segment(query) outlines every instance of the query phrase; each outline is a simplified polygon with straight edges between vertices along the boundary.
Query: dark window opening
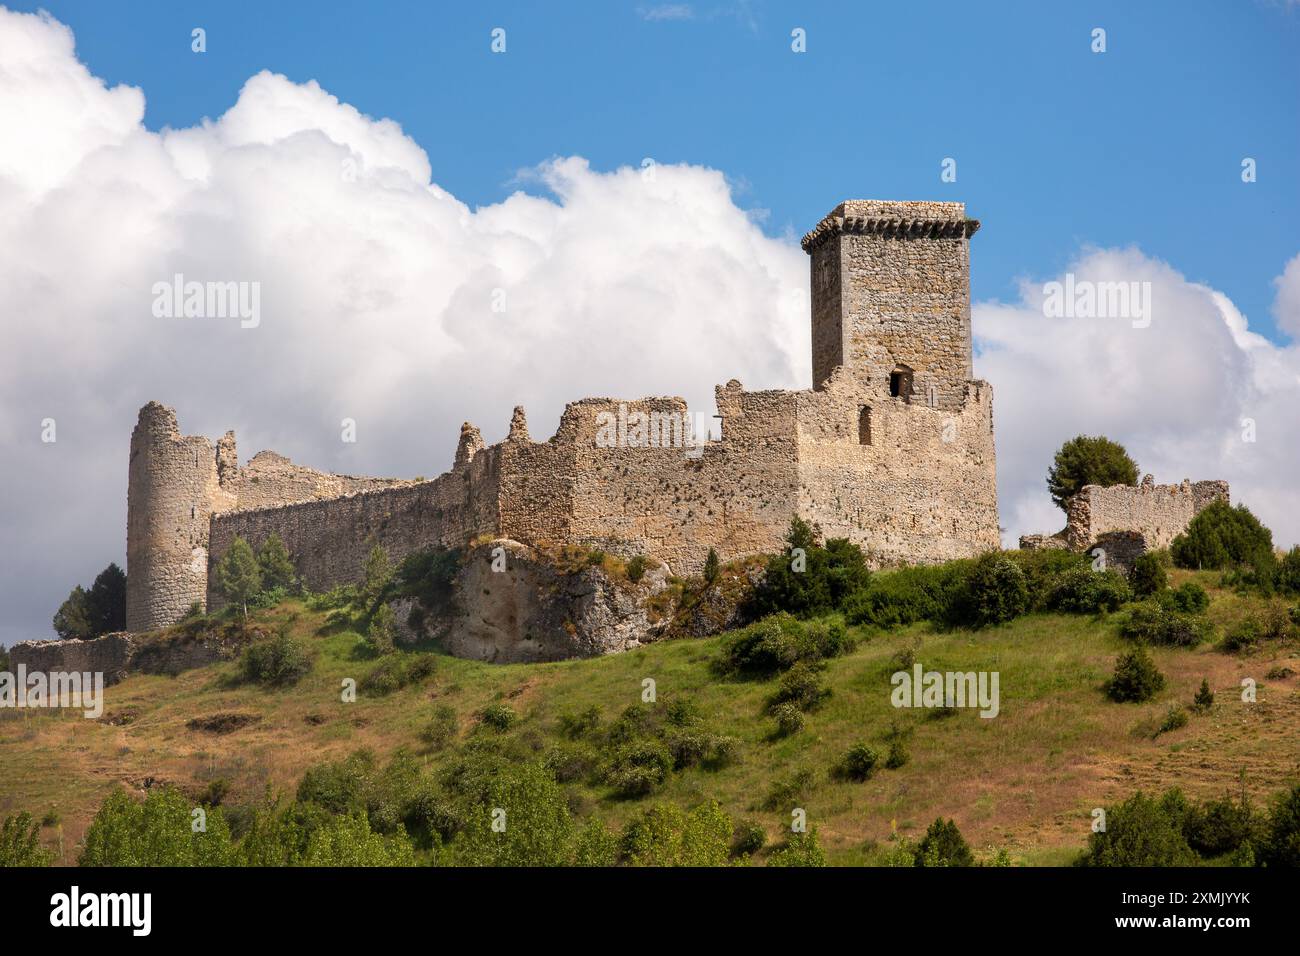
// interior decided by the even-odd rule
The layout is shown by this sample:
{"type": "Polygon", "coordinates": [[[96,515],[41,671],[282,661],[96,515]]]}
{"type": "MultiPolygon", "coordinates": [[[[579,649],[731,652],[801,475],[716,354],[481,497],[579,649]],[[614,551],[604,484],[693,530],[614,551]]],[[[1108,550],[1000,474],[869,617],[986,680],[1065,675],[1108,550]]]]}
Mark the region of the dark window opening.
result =
{"type": "Polygon", "coordinates": [[[905,366],[900,366],[890,373],[890,395],[895,398],[902,397],[906,403],[911,401],[913,370],[905,366]]]}
{"type": "Polygon", "coordinates": [[[862,445],[871,445],[871,411],[870,407],[862,406],[859,412],[859,421],[858,425],[859,443],[862,445]]]}

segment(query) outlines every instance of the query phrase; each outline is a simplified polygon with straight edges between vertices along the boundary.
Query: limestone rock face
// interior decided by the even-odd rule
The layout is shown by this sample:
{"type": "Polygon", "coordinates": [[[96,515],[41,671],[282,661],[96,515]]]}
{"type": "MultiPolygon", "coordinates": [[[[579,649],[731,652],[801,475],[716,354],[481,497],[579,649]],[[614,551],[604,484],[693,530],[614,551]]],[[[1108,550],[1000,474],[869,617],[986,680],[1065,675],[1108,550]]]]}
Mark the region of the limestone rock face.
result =
{"type": "MultiPolygon", "coordinates": [[[[597,656],[632,649],[660,635],[662,629],[654,623],[648,601],[667,587],[667,565],[652,561],[638,582],[609,574],[600,564],[574,568],[510,539],[495,539],[471,548],[455,578],[451,604],[428,615],[420,631],[406,630],[406,638],[434,637],[451,655],[500,663],[535,662],[597,656]]],[[[394,608],[399,620],[406,620],[402,606],[394,608]]]]}

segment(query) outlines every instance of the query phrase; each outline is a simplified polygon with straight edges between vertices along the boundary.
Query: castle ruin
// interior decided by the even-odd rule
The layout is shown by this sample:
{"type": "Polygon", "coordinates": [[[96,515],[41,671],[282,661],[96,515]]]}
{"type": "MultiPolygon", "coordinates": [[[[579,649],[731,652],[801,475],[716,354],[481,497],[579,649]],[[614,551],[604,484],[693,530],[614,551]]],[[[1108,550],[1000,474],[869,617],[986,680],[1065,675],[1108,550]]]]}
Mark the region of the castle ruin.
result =
{"type": "Polygon", "coordinates": [[[318,590],[355,581],[368,548],[378,542],[394,560],[428,546],[459,547],[478,537],[509,538],[529,545],[576,543],[624,555],[653,554],[681,574],[697,573],[711,547],[725,560],[780,549],[792,515],[816,521],[827,537],[846,537],[860,545],[873,563],[936,562],[999,547],[991,387],[972,378],[969,244],[980,223],[966,217],[963,203],[847,201],[838,206],[801,241],[810,258],[813,386],[806,390],[747,391],[735,379],[715,389],[722,436],[692,444],[663,424],[690,420],[681,398],[585,399],[568,404],[551,439],[532,441],[522,409],[516,409],[506,440],[486,447],[477,427],[463,426],[452,469],[431,481],[351,477],[320,472],[264,451],[240,467],[233,432],[216,441],[181,434],[175,412],[153,401],[143,407],[131,439],[127,531],[127,628],[134,633],[174,624],[192,605],[217,606],[211,571],[237,535],[257,547],[274,531],[284,540],[306,585],[318,590]]]}

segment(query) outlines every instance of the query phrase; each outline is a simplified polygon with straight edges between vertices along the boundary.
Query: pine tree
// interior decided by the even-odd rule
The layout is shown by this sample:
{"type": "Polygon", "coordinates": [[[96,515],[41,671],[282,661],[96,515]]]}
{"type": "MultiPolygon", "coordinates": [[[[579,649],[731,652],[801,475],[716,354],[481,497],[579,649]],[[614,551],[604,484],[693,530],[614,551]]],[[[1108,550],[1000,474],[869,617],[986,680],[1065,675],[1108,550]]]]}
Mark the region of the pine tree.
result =
{"type": "Polygon", "coordinates": [[[717,553],[715,549],[711,547],[707,554],[703,569],[703,576],[706,584],[711,584],[716,581],[720,573],[720,561],[717,553]]]}
{"type": "Polygon", "coordinates": [[[291,589],[295,581],[295,568],[285,544],[276,532],[272,532],[265,541],[258,553],[257,559],[261,574],[261,584],[264,591],[278,588],[291,589]]]}
{"type": "Polygon", "coordinates": [[[95,579],[87,595],[91,628],[93,636],[125,630],[126,582],[126,575],[116,563],[110,563],[95,579]]]}
{"type": "Polygon", "coordinates": [[[367,556],[363,568],[362,596],[367,607],[372,606],[380,600],[392,579],[393,571],[387,553],[382,546],[375,544],[367,556]]]}
{"type": "Polygon", "coordinates": [[[245,619],[247,618],[247,604],[261,589],[261,571],[251,546],[242,537],[236,536],[230,547],[217,565],[216,572],[216,583],[218,591],[231,603],[242,606],[245,619]]]}
{"type": "Polygon", "coordinates": [[[53,618],[53,628],[61,639],[85,639],[92,636],[92,626],[88,595],[81,586],[77,585],[56,612],[53,618]]]}
{"type": "Polygon", "coordinates": [[[1213,705],[1215,697],[1208,684],[1208,680],[1203,678],[1201,686],[1194,698],[1193,705],[1194,709],[1204,712],[1209,710],[1213,705]]]}

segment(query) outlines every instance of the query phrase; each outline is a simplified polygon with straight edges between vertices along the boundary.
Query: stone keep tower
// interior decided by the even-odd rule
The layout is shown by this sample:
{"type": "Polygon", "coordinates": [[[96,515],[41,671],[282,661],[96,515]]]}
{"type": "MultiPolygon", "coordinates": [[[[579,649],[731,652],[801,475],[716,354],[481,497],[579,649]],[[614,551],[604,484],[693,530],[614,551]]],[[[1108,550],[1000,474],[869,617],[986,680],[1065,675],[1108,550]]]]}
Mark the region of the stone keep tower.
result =
{"type": "Polygon", "coordinates": [[[234,458],[233,435],[229,435],[216,446],[203,436],[181,436],[174,411],[152,401],[141,409],[131,438],[128,489],[127,548],[128,571],[126,628],[133,633],[173,624],[195,603],[206,604],[209,527],[211,514],[230,505],[232,498],[221,489],[220,476],[234,458]]]}
{"type": "Polygon", "coordinates": [[[803,239],[803,248],[811,255],[813,387],[821,390],[837,366],[845,368],[868,394],[887,390],[890,396],[943,409],[960,409],[971,372],[971,331],[969,301],[969,239],[979,227],[979,221],[966,218],[963,202],[897,202],[853,200],[841,203],[803,239]]]}

